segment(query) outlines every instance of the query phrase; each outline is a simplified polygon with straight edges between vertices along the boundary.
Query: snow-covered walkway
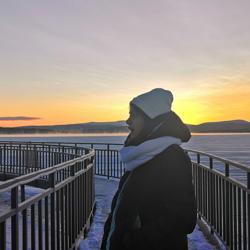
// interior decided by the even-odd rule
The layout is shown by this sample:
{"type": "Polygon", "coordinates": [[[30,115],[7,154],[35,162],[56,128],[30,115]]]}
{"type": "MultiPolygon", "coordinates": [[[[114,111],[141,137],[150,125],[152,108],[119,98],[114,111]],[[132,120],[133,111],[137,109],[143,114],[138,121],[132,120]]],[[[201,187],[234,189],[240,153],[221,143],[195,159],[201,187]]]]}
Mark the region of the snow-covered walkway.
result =
{"type": "MultiPolygon", "coordinates": [[[[118,186],[118,182],[114,180],[109,180],[99,177],[95,178],[96,184],[96,197],[97,207],[93,222],[93,223],[86,239],[80,242],[80,250],[98,250],[100,247],[102,236],[103,231],[103,227],[110,209],[110,205],[114,194],[118,186]]],[[[211,250],[216,248],[209,244],[197,225],[194,232],[188,236],[189,240],[189,250],[211,250]]]]}

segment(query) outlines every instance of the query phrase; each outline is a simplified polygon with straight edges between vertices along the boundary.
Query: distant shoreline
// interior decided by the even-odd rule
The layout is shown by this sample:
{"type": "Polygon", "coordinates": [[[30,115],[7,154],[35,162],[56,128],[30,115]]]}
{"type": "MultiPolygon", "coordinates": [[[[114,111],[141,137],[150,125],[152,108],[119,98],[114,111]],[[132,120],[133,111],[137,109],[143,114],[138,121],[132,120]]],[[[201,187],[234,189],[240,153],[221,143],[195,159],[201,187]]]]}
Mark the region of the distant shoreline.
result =
{"type": "MultiPolygon", "coordinates": [[[[128,127],[125,121],[118,121],[114,122],[94,122],[75,124],[56,125],[44,126],[34,126],[12,127],[0,127],[0,135],[12,135],[21,134],[25,135],[30,134],[34,135],[41,134],[45,135],[56,134],[64,135],[71,134],[88,134],[86,135],[95,134],[103,135],[106,134],[128,134],[129,132],[128,127]]],[[[230,134],[234,133],[239,134],[250,133],[250,122],[242,120],[232,120],[230,121],[213,122],[203,123],[198,125],[186,124],[191,132],[197,134],[222,134],[220,133],[230,134]]]]}
{"type": "Polygon", "coordinates": [[[55,137],[60,136],[64,137],[77,136],[126,136],[129,134],[127,133],[112,133],[109,132],[105,133],[21,133],[5,134],[1,134],[0,132],[0,137],[20,137],[24,136],[33,137],[39,136],[37,137],[47,137],[45,136],[51,137],[55,137]]]}
{"type": "MultiPolygon", "coordinates": [[[[88,136],[94,137],[101,136],[126,136],[129,134],[127,133],[116,133],[108,132],[106,133],[21,133],[5,134],[1,134],[0,132],[0,137],[45,137],[56,137],[60,136],[61,137],[88,136]]],[[[242,135],[247,134],[245,135],[250,135],[250,132],[191,132],[191,134],[195,136],[206,135],[242,135]]]]}

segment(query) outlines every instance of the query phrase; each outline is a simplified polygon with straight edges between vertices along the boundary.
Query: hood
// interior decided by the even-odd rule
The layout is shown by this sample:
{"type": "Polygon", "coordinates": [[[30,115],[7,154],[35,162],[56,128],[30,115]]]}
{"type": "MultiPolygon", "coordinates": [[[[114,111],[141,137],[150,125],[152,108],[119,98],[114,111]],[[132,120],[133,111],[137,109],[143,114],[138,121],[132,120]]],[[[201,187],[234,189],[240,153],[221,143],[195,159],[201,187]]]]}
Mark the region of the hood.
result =
{"type": "Polygon", "coordinates": [[[138,145],[148,140],[149,140],[165,136],[169,136],[178,138],[183,142],[188,142],[191,137],[191,134],[188,127],[184,124],[180,118],[175,112],[171,111],[147,122],[147,125],[144,130],[145,131],[140,138],[135,138],[137,139],[132,141],[130,140],[130,136],[129,134],[125,142],[125,146],[138,145]]]}
{"type": "Polygon", "coordinates": [[[170,136],[175,137],[181,139],[182,142],[188,142],[191,137],[191,134],[188,127],[185,125],[177,114],[171,111],[166,115],[163,116],[158,123],[153,129],[151,133],[148,135],[147,140],[164,136],[170,136]]]}

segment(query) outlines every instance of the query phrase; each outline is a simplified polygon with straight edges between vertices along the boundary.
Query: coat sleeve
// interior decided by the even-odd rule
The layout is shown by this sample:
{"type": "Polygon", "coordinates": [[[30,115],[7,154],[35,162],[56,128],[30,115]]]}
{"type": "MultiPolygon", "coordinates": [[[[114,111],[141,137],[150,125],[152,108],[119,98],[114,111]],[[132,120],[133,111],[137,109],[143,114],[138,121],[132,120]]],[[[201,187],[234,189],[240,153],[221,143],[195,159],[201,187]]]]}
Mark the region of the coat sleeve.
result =
{"type": "Polygon", "coordinates": [[[107,239],[110,229],[112,220],[112,216],[116,203],[118,196],[123,185],[125,181],[129,175],[131,173],[127,172],[121,177],[121,178],[118,189],[114,196],[112,200],[111,207],[111,211],[107,218],[106,223],[105,221],[103,236],[100,250],[105,250],[106,248],[107,239]]]}
{"type": "Polygon", "coordinates": [[[192,168],[191,161],[189,157],[180,147],[175,146],[169,155],[166,163],[166,167],[169,167],[168,176],[166,176],[166,180],[164,183],[166,188],[165,191],[165,195],[162,195],[162,205],[164,209],[163,212],[164,216],[168,214],[167,219],[172,226],[170,229],[175,229],[182,233],[187,234],[191,233],[196,225],[197,213],[196,202],[193,184],[192,172],[192,168]],[[167,213],[164,213],[165,209],[167,213]]]}
{"type": "Polygon", "coordinates": [[[169,229],[177,230],[182,233],[187,234],[191,233],[193,231],[196,224],[197,214],[196,200],[194,190],[192,172],[192,168],[191,161],[189,157],[181,148],[177,147],[169,156],[169,161],[168,159],[167,165],[171,170],[166,182],[165,181],[166,191],[166,195],[163,195],[162,203],[164,208],[168,214],[173,216],[167,216],[170,224],[172,220],[172,227],[169,229]]]}

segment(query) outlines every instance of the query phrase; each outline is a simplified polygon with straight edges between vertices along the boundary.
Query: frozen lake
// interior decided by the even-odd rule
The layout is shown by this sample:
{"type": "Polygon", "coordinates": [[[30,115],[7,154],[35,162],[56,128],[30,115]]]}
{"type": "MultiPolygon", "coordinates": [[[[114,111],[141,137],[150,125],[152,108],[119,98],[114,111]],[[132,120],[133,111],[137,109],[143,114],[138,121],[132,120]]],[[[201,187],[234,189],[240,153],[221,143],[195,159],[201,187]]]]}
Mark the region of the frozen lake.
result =
{"type": "MultiPolygon", "coordinates": [[[[227,133],[219,134],[213,133],[215,134],[193,134],[189,142],[181,145],[187,149],[191,149],[206,152],[215,155],[250,166],[250,133],[227,133]]],[[[127,134],[49,134],[34,134],[32,135],[5,135],[0,136],[0,141],[19,141],[40,142],[44,142],[87,143],[114,143],[123,144],[126,138],[127,134]]],[[[230,166],[230,175],[239,181],[246,183],[247,177],[246,172],[230,166]]],[[[225,172],[224,164],[214,160],[214,168],[222,172],[225,172]]],[[[202,164],[208,165],[208,157],[202,159],[202,164]]],[[[193,160],[195,156],[196,155],[190,155],[193,160]]]]}
{"type": "MultiPolygon", "coordinates": [[[[239,134],[193,134],[189,142],[182,144],[184,148],[197,150],[211,153],[225,158],[245,164],[250,166],[250,133],[239,134]]],[[[0,135],[0,141],[17,141],[56,142],[91,143],[91,142],[110,143],[123,143],[127,135],[125,134],[106,134],[102,135],[98,134],[78,134],[74,135],[70,134],[65,135],[59,134],[54,135],[11,135],[13,136],[5,135],[6,136],[0,135]]]]}

